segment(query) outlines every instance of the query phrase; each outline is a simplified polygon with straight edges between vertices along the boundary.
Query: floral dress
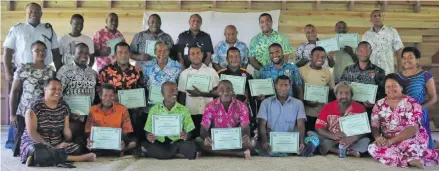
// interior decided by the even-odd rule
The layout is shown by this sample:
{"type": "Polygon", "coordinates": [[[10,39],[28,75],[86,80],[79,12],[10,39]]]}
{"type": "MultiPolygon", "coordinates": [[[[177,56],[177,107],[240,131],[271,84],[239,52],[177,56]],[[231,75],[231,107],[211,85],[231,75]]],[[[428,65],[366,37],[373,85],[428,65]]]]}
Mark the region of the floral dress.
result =
{"type": "Polygon", "coordinates": [[[419,130],[414,136],[410,138],[386,147],[380,147],[374,144],[369,145],[368,150],[371,156],[384,164],[400,167],[408,167],[408,162],[414,160],[420,160],[424,162],[425,166],[439,165],[439,151],[428,149],[428,135],[425,128],[421,125],[422,111],[422,107],[411,97],[404,95],[396,108],[392,110],[387,102],[387,98],[383,98],[377,102],[373,109],[371,119],[372,127],[380,129],[384,137],[394,137],[401,133],[402,131],[411,126],[419,126],[419,130]]]}

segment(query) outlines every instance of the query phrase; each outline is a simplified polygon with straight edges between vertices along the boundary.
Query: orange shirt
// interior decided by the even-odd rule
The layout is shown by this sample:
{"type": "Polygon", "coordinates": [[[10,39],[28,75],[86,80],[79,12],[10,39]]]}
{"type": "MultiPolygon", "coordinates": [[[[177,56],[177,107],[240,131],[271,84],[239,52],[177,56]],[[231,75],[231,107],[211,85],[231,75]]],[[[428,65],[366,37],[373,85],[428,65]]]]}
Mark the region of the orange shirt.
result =
{"type": "Polygon", "coordinates": [[[128,111],[128,109],[124,106],[120,104],[116,103],[114,103],[112,108],[105,113],[101,108],[102,104],[95,105],[90,108],[89,115],[86,124],[85,128],[85,132],[87,133],[91,132],[91,127],[94,126],[102,127],[121,128],[123,134],[129,133],[133,132],[133,130],[128,111]]]}

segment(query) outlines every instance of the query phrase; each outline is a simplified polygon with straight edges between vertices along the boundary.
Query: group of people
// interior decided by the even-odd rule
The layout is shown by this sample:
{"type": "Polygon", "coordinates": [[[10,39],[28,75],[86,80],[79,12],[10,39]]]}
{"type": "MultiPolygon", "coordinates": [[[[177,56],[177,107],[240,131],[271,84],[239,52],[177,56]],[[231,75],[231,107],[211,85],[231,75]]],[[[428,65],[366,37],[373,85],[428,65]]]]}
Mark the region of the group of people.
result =
{"type": "MultiPolygon", "coordinates": [[[[306,25],[304,31],[308,40],[296,49],[296,64],[287,62],[294,54],[287,38],[281,33],[272,29],[272,17],[266,13],[260,15],[259,21],[262,32],[254,37],[249,46],[237,39],[237,28],[230,24],[224,31],[225,39],[213,48],[209,34],[200,30],[202,19],[197,13],[189,18],[190,29],[181,33],[175,45],[171,37],[160,29],[162,19],[156,14],[149,16],[147,30],[136,34],[131,44],[126,43],[122,33],[118,31],[118,16],[114,13],[108,14],[105,27],[94,34],[93,38],[81,34],[85,19],[77,13],[71,17],[72,32],[58,39],[50,24],[40,22],[42,14],[41,6],[32,2],[26,6],[27,22],[18,24],[12,27],[4,43],[5,51],[4,55],[7,81],[11,82],[10,107],[11,136],[6,145],[13,149],[15,156],[20,156],[22,162],[29,166],[48,165],[53,164],[71,167],[66,161],[95,161],[97,156],[117,156],[132,154],[138,157],[150,157],[160,159],[182,158],[193,159],[206,155],[234,156],[249,159],[252,155],[267,156],[310,156],[317,154],[339,153],[338,144],[347,147],[347,155],[359,157],[368,152],[375,159],[385,164],[401,167],[415,166],[420,168],[439,164],[439,153],[431,136],[428,108],[437,102],[435,83],[432,75],[419,67],[421,53],[414,47],[403,47],[401,39],[394,28],[382,25],[383,17],[381,11],[373,11],[370,17],[373,27],[367,31],[356,49],[347,46],[336,52],[326,52],[324,48],[316,46],[317,30],[312,24],[306,25]],[[130,109],[120,103],[117,94],[120,90],[144,89],[147,98],[153,86],[160,87],[164,102],[130,109]],[[93,141],[90,136],[93,127],[121,128],[122,132],[120,150],[93,150],[93,141]],[[211,128],[241,128],[242,148],[233,150],[213,150],[211,128]],[[347,137],[340,129],[339,118],[368,112],[372,133],[347,137]],[[180,115],[182,119],[182,129],[179,136],[155,136],[152,130],[152,118],[157,115],[180,115]],[[299,132],[299,148],[297,154],[272,152],[270,144],[270,132],[299,132]],[[353,100],[352,82],[377,85],[376,102],[359,103],[353,100]],[[304,83],[330,87],[328,104],[304,100],[304,83]],[[275,96],[251,95],[248,81],[254,79],[270,79],[274,81],[275,96]],[[62,96],[89,96],[92,103],[88,115],[81,115],[70,109],[62,96]],[[202,75],[210,78],[208,91],[201,91],[195,85],[189,90],[186,86],[189,75],[202,75]],[[219,80],[222,74],[246,77],[245,93],[237,95],[230,80],[219,80]],[[147,54],[147,40],[154,40],[154,54],[147,54]],[[123,40],[109,48],[106,42],[116,38],[123,40]],[[249,62],[257,71],[249,73],[246,69],[249,62]],[[395,74],[393,56],[397,52],[397,71],[395,74]],[[136,66],[130,65],[130,60],[136,61],[136,66]],[[52,58],[56,69],[50,66],[52,58]]],[[[341,20],[335,27],[336,34],[348,33],[347,24],[341,20]]]]}

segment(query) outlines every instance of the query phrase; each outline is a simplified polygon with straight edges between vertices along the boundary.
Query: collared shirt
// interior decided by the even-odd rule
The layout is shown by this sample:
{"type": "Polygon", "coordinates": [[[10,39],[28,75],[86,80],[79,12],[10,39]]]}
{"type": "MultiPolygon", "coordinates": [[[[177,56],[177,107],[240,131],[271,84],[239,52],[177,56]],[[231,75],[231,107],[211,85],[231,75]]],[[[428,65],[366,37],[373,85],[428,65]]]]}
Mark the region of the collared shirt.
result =
{"type": "MultiPolygon", "coordinates": [[[[145,54],[146,48],[147,50],[146,44],[146,40],[162,41],[168,44],[168,50],[170,51],[174,45],[173,39],[170,35],[166,33],[161,30],[158,33],[157,37],[155,37],[153,33],[148,29],[148,30],[143,31],[135,34],[130,45],[130,50],[135,53],[141,54],[145,54]]],[[[147,61],[136,61],[136,67],[141,68],[145,65],[147,61]]]]}
{"type": "Polygon", "coordinates": [[[148,87],[148,89],[151,85],[160,86],[165,82],[168,81],[175,82],[176,84],[180,73],[182,69],[180,64],[177,62],[168,58],[168,61],[165,67],[162,70],[158,64],[156,59],[149,61],[145,63],[145,67],[143,70],[143,74],[145,77],[146,87],[148,87]]]}
{"type": "Polygon", "coordinates": [[[50,23],[42,23],[35,27],[28,23],[20,23],[15,25],[10,29],[8,34],[4,42],[3,46],[14,50],[15,52],[13,56],[13,61],[17,67],[22,64],[29,63],[33,63],[33,58],[31,46],[33,43],[39,40],[45,43],[47,47],[46,56],[44,63],[47,65],[51,65],[52,61],[52,54],[51,50],[54,49],[59,48],[59,44],[57,36],[53,29],[49,28],[50,23]]]}
{"type": "Polygon", "coordinates": [[[195,46],[201,47],[202,51],[204,55],[203,58],[203,62],[206,57],[208,52],[212,54],[214,53],[211,38],[209,34],[202,31],[201,31],[196,35],[194,36],[190,30],[188,30],[179,34],[176,45],[177,47],[177,51],[182,54],[182,56],[184,60],[185,67],[187,68],[189,67],[191,63],[189,60],[188,56],[189,52],[185,54],[184,50],[187,45],[189,51],[190,46],[191,47],[197,47],[195,46]]]}
{"type": "Polygon", "coordinates": [[[277,31],[273,30],[270,34],[269,36],[268,36],[261,32],[252,38],[249,49],[249,53],[248,56],[251,57],[256,57],[256,58],[262,66],[266,65],[270,62],[269,51],[269,46],[274,43],[279,43],[282,47],[282,49],[284,53],[284,55],[293,53],[292,47],[291,47],[289,43],[288,38],[281,33],[277,31]]]}
{"type": "MultiPolygon", "coordinates": [[[[312,58],[311,57],[311,52],[316,46],[316,44],[313,44],[308,41],[306,41],[297,47],[296,52],[296,61],[300,61],[301,59],[305,59],[309,60],[308,64],[306,65],[310,65],[311,63],[312,58]]],[[[328,59],[329,58],[325,58],[325,64],[324,62],[323,67],[327,67],[329,66],[328,59]]],[[[319,41],[319,39],[316,40],[319,41]]]]}
{"type": "Polygon", "coordinates": [[[86,66],[85,69],[80,68],[75,62],[70,64],[62,66],[58,72],[56,76],[61,82],[63,89],[63,95],[83,95],[90,96],[91,101],[92,103],[95,97],[95,92],[97,81],[97,73],[90,67],[86,66]]]}
{"type": "Polygon", "coordinates": [[[210,76],[210,84],[209,91],[211,90],[218,85],[219,81],[219,79],[218,75],[214,69],[210,67],[207,66],[203,63],[201,67],[199,69],[195,69],[191,66],[188,68],[182,71],[179,77],[178,86],[178,91],[185,93],[186,93],[186,106],[189,110],[192,115],[199,115],[204,113],[204,109],[207,104],[213,100],[213,98],[199,97],[192,97],[186,90],[186,84],[188,76],[189,75],[193,74],[210,76]]]}
{"type": "Polygon", "coordinates": [[[384,79],[386,75],[385,74],[384,70],[377,66],[369,62],[365,70],[362,70],[359,65],[359,62],[356,63],[345,68],[343,72],[340,81],[356,82],[365,84],[369,84],[378,85],[378,88],[377,95],[376,99],[380,99],[385,96],[384,87],[384,79]]]}
{"type": "Polygon", "coordinates": [[[142,72],[137,68],[135,66],[129,65],[127,69],[123,70],[120,67],[116,62],[109,64],[100,70],[99,75],[99,84],[101,85],[105,83],[108,83],[113,85],[119,90],[129,89],[144,88],[144,78],[142,72]]]}
{"type": "MultiPolygon", "coordinates": [[[[117,32],[113,34],[107,27],[104,28],[94,33],[93,38],[94,46],[95,50],[99,50],[102,48],[106,48],[107,46],[107,41],[112,39],[121,38],[123,42],[125,39],[121,32],[117,31],[117,32]]],[[[116,58],[113,56],[96,56],[95,59],[95,63],[93,69],[97,70],[95,71],[100,71],[104,66],[111,63],[116,58]]]]}
{"type": "Polygon", "coordinates": [[[133,130],[131,122],[129,115],[128,109],[124,106],[120,104],[116,103],[114,103],[112,108],[105,112],[102,109],[102,104],[95,105],[90,108],[89,114],[86,122],[85,129],[85,133],[87,133],[91,132],[91,127],[95,126],[99,127],[121,128],[124,135],[125,134],[133,132],[133,130]]]}
{"type": "Polygon", "coordinates": [[[340,110],[338,105],[338,101],[334,101],[325,105],[320,112],[317,119],[315,126],[316,129],[324,128],[333,133],[337,133],[340,132],[339,119],[340,117],[347,116],[364,113],[366,110],[363,105],[357,102],[353,101],[351,103],[344,114],[342,114],[340,110]]]}
{"type": "Polygon", "coordinates": [[[293,96],[294,94],[295,88],[296,88],[302,85],[302,81],[299,70],[296,65],[289,63],[283,63],[281,69],[279,70],[276,68],[272,62],[270,62],[270,63],[264,66],[260,69],[261,78],[263,79],[270,78],[274,81],[279,77],[277,76],[285,75],[289,77],[292,83],[291,87],[291,91],[290,95],[293,96]]]}
{"type": "MultiPolygon", "coordinates": [[[[355,62],[353,61],[351,56],[342,49],[342,50],[335,51],[335,64],[333,68],[333,74],[335,82],[336,83],[340,82],[340,79],[342,74],[344,70],[347,66],[355,64],[355,62]]],[[[353,51],[356,52],[356,48],[353,48],[353,51]]]]}
{"type": "Polygon", "coordinates": [[[275,95],[271,97],[267,98],[262,102],[257,117],[266,121],[267,121],[267,127],[270,131],[267,131],[268,135],[271,130],[272,132],[292,132],[296,130],[296,121],[299,119],[306,119],[306,117],[303,102],[297,99],[290,96],[282,105],[275,95]]]}
{"type": "MultiPolygon", "coordinates": [[[[327,86],[331,89],[335,89],[334,88],[335,85],[333,76],[329,68],[323,68],[319,70],[312,69],[309,65],[308,65],[300,68],[299,68],[304,84],[309,84],[323,86],[327,86]]],[[[323,106],[324,105],[318,104],[317,106],[313,107],[312,107],[305,105],[306,114],[309,116],[316,117],[318,116],[319,112],[323,106]]]]}
{"type": "Polygon", "coordinates": [[[247,54],[248,50],[247,45],[243,42],[238,40],[231,46],[230,46],[225,40],[221,41],[215,46],[214,54],[212,56],[212,63],[219,64],[221,68],[223,68],[227,67],[228,63],[226,59],[227,55],[227,50],[231,47],[235,47],[239,49],[241,57],[241,66],[244,66],[249,63],[248,62],[247,54]]]}
{"type": "Polygon", "coordinates": [[[401,39],[396,29],[392,27],[383,25],[379,32],[375,32],[373,28],[372,28],[365,32],[363,36],[362,41],[366,41],[370,43],[372,47],[372,53],[370,59],[372,63],[378,66],[384,70],[386,74],[394,73],[394,56],[395,52],[404,47],[401,39]]]}
{"type": "Polygon", "coordinates": [[[86,44],[88,46],[89,50],[89,54],[93,54],[95,53],[93,40],[88,36],[82,34],[78,37],[73,37],[69,34],[67,34],[59,38],[60,49],[59,47],[59,49],[62,56],[62,62],[65,66],[66,65],[74,63],[75,56],[74,55],[75,48],[77,44],[82,43],[86,44]]]}
{"type": "MultiPolygon", "coordinates": [[[[236,71],[231,70],[229,67],[227,67],[218,71],[218,74],[221,79],[221,77],[222,74],[236,76],[241,76],[246,77],[246,90],[244,90],[248,93],[250,89],[249,90],[249,85],[248,81],[254,78],[248,73],[246,69],[242,68],[240,68],[236,71]]],[[[243,95],[236,95],[236,98],[241,101],[244,102],[245,100],[245,96],[243,95]]]]}
{"type": "MultiPolygon", "coordinates": [[[[158,104],[151,108],[151,109],[148,114],[148,118],[145,125],[144,130],[147,132],[152,133],[152,116],[167,115],[180,115],[182,122],[182,129],[187,133],[188,133],[195,129],[195,127],[188,109],[184,106],[176,102],[175,104],[170,111],[162,104],[158,104]]],[[[170,140],[175,141],[179,140],[181,136],[167,136],[170,140]]],[[[164,142],[166,137],[162,136],[156,136],[156,140],[160,142],[164,142]]]]}
{"type": "Polygon", "coordinates": [[[244,103],[240,101],[233,98],[231,103],[226,111],[224,107],[219,98],[217,98],[207,105],[204,112],[201,124],[203,127],[210,128],[225,128],[244,127],[250,123],[249,118],[249,113],[248,109],[244,103]]]}

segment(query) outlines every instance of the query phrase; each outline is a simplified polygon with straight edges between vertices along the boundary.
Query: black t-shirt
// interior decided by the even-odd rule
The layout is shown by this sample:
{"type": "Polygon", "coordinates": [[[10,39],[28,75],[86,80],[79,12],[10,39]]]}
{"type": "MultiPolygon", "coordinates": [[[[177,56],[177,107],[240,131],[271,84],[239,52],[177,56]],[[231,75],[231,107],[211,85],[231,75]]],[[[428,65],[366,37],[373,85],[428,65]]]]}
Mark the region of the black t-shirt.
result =
{"type": "MultiPolygon", "coordinates": [[[[248,80],[253,79],[253,77],[248,73],[246,69],[242,68],[238,69],[237,71],[233,71],[227,67],[218,71],[218,74],[220,78],[222,74],[236,76],[242,76],[246,77],[246,90],[249,94],[249,97],[251,97],[250,94],[250,92],[248,80]]],[[[236,95],[236,98],[241,101],[244,102],[245,100],[245,96],[243,95],[236,95]]]]}
{"type": "Polygon", "coordinates": [[[190,29],[179,34],[175,49],[177,53],[181,53],[184,60],[185,67],[187,68],[190,66],[191,62],[189,61],[188,54],[185,55],[184,50],[187,45],[188,48],[197,46],[201,47],[203,54],[203,63],[207,56],[207,52],[209,52],[213,55],[213,47],[210,35],[209,34],[202,31],[201,31],[196,35],[194,37],[190,29]]]}

